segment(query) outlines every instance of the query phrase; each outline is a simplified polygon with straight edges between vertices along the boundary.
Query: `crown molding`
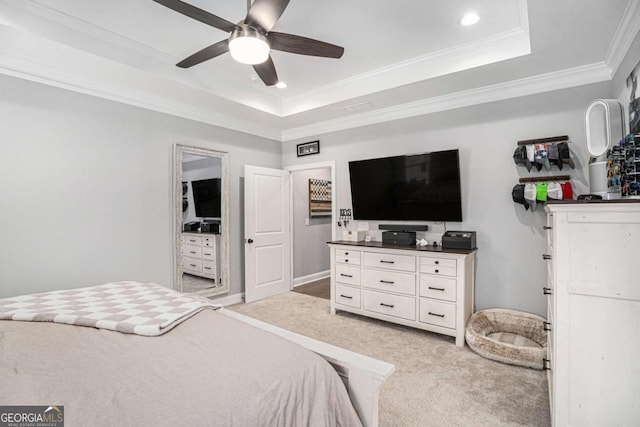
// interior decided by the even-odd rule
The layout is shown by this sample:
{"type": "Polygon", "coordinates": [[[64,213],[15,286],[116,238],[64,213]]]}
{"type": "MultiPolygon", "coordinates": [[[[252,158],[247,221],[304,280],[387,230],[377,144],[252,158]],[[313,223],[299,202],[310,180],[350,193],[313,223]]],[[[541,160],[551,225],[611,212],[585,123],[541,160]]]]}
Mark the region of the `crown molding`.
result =
{"type": "Polygon", "coordinates": [[[608,65],[603,62],[597,63],[496,84],[426,99],[414,102],[367,112],[282,131],[282,140],[286,141],[315,136],[323,134],[395,120],[440,112],[454,109],[525,96],[611,80],[611,70],[608,65]]]}
{"type": "MultiPolygon", "coordinates": [[[[516,28],[486,38],[455,46],[365,73],[291,97],[281,99],[258,87],[247,89],[233,80],[219,78],[215,85],[207,74],[198,70],[190,70],[189,75],[169,70],[166,76],[192,88],[210,93],[278,117],[286,117],[338,102],[439,76],[512,58],[530,53],[529,28],[527,10],[527,0],[518,0],[519,22],[516,28]],[[260,92],[260,100],[256,101],[255,90],[260,92]]],[[[116,47],[130,54],[129,62],[136,63],[146,71],[157,73],[157,64],[173,65],[180,59],[159,50],[53,8],[41,0],[4,0],[10,7],[67,29],[91,39],[116,47]],[[142,67],[142,57],[156,63],[149,67],[142,67]]],[[[89,53],[96,51],[90,48],[89,53]]]]}
{"type": "Polygon", "coordinates": [[[163,84],[162,78],[150,79],[142,72],[108,60],[77,51],[69,47],[62,47],[54,42],[46,41],[11,27],[0,25],[0,39],[4,40],[0,45],[0,73],[15,77],[118,102],[241,132],[255,135],[274,140],[282,140],[280,131],[220,113],[214,109],[201,106],[195,106],[178,98],[174,98],[153,92],[151,89],[163,84]],[[72,57],[76,60],[73,68],[78,67],[77,72],[72,73],[57,66],[66,62],[72,57]],[[120,77],[116,83],[102,77],[100,71],[120,77]],[[149,82],[148,90],[141,88],[134,89],[143,78],[149,82]]]}
{"type": "Polygon", "coordinates": [[[531,53],[529,33],[519,27],[486,38],[444,49],[384,67],[311,90],[299,95],[283,99],[281,116],[285,117],[355,98],[409,84],[513,58],[531,53]]]}
{"type": "Polygon", "coordinates": [[[630,0],[626,7],[613,39],[606,54],[605,61],[611,69],[612,77],[615,75],[634,40],[640,30],[640,0],[630,0]]]}

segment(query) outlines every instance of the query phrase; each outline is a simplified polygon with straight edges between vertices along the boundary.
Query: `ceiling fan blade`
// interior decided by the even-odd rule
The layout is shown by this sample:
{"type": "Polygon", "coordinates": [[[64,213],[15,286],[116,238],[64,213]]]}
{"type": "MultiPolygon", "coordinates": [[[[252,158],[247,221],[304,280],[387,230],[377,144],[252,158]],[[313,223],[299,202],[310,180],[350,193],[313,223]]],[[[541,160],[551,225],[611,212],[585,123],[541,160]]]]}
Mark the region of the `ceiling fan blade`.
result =
{"type": "Polygon", "coordinates": [[[304,55],[334,58],[341,58],[344,52],[344,48],[339,46],[300,36],[283,33],[271,32],[267,36],[271,49],[292,53],[304,55]]]}
{"type": "Polygon", "coordinates": [[[246,23],[252,26],[260,28],[266,32],[269,32],[275,25],[289,3],[289,0],[255,0],[248,12],[245,22],[246,23]]]}
{"type": "Polygon", "coordinates": [[[258,64],[253,65],[253,68],[266,86],[270,86],[274,85],[278,83],[278,79],[274,64],[270,56],[265,62],[258,64]]]}
{"type": "Polygon", "coordinates": [[[179,0],[153,0],[153,1],[184,15],[224,31],[229,32],[233,31],[238,26],[226,20],[201,9],[179,0]]]}
{"type": "Polygon", "coordinates": [[[205,61],[216,57],[229,51],[228,43],[227,39],[221,41],[207,47],[195,53],[177,64],[176,65],[181,68],[188,68],[201,63],[205,61]]]}

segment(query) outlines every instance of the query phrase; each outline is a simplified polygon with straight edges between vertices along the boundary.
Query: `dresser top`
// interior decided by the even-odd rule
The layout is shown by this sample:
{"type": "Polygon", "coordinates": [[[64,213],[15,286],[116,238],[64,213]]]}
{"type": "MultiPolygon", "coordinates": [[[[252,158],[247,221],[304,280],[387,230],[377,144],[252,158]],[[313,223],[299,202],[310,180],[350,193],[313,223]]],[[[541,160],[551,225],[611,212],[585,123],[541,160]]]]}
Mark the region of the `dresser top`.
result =
{"type": "Polygon", "coordinates": [[[409,250],[419,252],[445,253],[458,254],[469,254],[477,251],[477,248],[472,250],[456,249],[443,249],[442,246],[435,246],[429,245],[425,246],[409,245],[399,245],[385,244],[381,242],[367,242],[363,241],[357,242],[340,240],[338,241],[332,241],[327,243],[330,245],[338,245],[362,247],[385,249],[409,250]]]}

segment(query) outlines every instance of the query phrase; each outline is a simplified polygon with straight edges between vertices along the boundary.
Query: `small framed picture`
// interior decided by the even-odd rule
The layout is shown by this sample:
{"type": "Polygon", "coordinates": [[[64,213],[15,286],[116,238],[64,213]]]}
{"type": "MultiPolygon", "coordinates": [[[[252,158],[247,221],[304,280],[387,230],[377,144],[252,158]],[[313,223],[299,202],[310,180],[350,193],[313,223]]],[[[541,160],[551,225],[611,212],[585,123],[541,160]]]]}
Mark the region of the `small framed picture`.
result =
{"type": "Polygon", "coordinates": [[[319,140],[315,141],[305,143],[297,144],[297,156],[299,157],[308,155],[317,154],[320,152],[319,144],[319,140]]]}

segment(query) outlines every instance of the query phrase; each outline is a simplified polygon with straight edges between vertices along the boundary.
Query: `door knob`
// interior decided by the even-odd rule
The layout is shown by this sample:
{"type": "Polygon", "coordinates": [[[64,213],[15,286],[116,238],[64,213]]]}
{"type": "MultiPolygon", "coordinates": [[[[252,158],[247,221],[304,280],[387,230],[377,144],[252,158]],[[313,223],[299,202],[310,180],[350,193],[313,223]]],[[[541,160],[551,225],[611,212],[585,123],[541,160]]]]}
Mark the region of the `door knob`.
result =
{"type": "Polygon", "coordinates": [[[253,239],[249,238],[247,241],[247,243],[251,244],[252,242],[253,244],[253,239]]]}

